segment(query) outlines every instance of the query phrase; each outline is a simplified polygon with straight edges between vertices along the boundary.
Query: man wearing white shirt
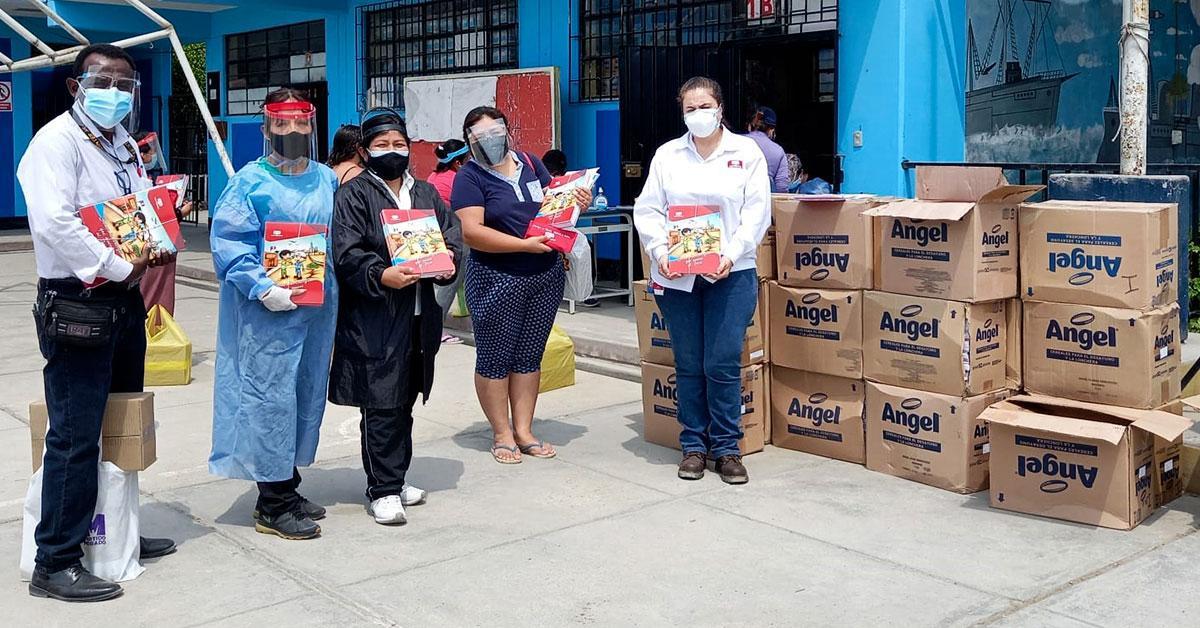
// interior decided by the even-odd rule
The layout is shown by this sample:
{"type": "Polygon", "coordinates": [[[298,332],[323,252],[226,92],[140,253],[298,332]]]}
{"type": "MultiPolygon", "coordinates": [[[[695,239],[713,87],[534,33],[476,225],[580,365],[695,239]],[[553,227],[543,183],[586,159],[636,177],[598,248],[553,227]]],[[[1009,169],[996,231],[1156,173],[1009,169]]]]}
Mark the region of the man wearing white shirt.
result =
{"type": "MultiPolygon", "coordinates": [[[[138,283],[147,268],[172,262],[175,255],[151,253],[146,246],[133,262],[126,261],[94,237],[80,220],[77,210],[149,187],[139,153],[128,132],[128,121],[136,118],[137,93],[140,88],[132,58],[121,48],[103,44],[88,46],[78,54],[67,87],[76,100],[72,108],[45,125],[33,138],[16,172],[26,199],[39,279],[34,311],[41,352],[46,360],[44,380],[49,422],[43,466],[41,519],[34,534],[38,549],[30,594],[67,601],[99,601],[120,596],[122,587],[91,575],[80,563],[97,496],[97,468],[102,419],[109,392],[140,392],[143,387],[146,339],[144,330],[145,310],[138,283]]],[[[174,543],[165,539],[142,539],[141,558],[160,556],[174,551],[174,543]]]]}

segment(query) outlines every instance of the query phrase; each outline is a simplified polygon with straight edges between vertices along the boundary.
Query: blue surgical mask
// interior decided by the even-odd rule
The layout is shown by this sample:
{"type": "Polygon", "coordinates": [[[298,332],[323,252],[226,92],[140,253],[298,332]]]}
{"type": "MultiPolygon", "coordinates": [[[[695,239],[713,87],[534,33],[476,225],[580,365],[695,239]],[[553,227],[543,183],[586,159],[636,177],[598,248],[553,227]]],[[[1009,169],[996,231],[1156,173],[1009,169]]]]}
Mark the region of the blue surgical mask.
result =
{"type": "Polygon", "coordinates": [[[133,94],[119,89],[115,88],[101,89],[93,88],[84,90],[83,108],[89,117],[100,127],[106,129],[111,129],[115,127],[130,114],[133,108],[133,94]]]}

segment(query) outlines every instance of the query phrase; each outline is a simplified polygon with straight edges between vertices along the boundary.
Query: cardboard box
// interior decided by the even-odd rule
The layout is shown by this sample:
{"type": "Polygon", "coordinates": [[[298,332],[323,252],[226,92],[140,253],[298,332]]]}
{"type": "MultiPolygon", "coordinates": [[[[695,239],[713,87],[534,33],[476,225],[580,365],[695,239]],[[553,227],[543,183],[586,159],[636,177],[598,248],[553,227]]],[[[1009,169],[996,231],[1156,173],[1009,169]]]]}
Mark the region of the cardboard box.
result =
{"type": "Polygon", "coordinates": [[[865,396],[865,382],[774,366],[771,370],[771,423],[772,441],[776,446],[860,464],[865,463],[865,448],[863,416],[865,396]]]}
{"type": "MultiPolygon", "coordinates": [[[[1154,440],[1154,463],[1152,481],[1156,508],[1165,505],[1182,496],[1184,489],[1181,465],[1183,441],[1182,435],[1172,441],[1155,435],[1154,440]]],[[[1183,402],[1179,399],[1156,409],[1180,416],[1184,416],[1183,402]]]]}
{"type": "MultiPolygon", "coordinates": [[[[639,351],[641,359],[646,362],[671,366],[675,364],[674,356],[665,318],[655,302],[654,294],[648,290],[648,282],[644,280],[634,282],[635,315],[638,333],[639,351]]],[[[768,360],[762,310],[757,308],[750,324],[747,328],[743,348],[742,365],[762,363],[768,360]]]]}
{"type": "Polygon", "coordinates": [[[1007,301],[997,301],[973,304],[867,291],[864,295],[863,325],[864,373],[866,379],[886,384],[956,396],[971,396],[1015,386],[1009,381],[1007,319],[1007,301]]]}
{"type": "Polygon", "coordinates": [[[968,302],[980,302],[1017,297],[1017,206],[1043,187],[1008,185],[1000,168],[919,167],[917,174],[918,199],[901,200],[868,210],[867,214],[876,217],[877,259],[875,263],[875,289],[896,293],[968,302]]]}
{"type": "Polygon", "coordinates": [[[774,227],[770,227],[759,246],[756,253],[757,275],[760,280],[772,280],[776,278],[776,233],[774,227]]]}
{"type": "Polygon", "coordinates": [[[1145,310],[1176,302],[1179,278],[1178,211],[1176,204],[1051,201],[1021,207],[1021,273],[1024,299],[1145,310]]]}
{"type": "Polygon", "coordinates": [[[763,372],[763,398],[766,405],[765,413],[763,419],[763,425],[764,445],[771,445],[773,441],[772,432],[773,419],[770,405],[772,398],[772,382],[771,380],[774,369],[770,363],[762,364],[763,372]]]}
{"type": "Polygon", "coordinates": [[[1007,397],[1011,393],[1005,390],[969,397],[937,394],[868,382],[866,397],[866,465],[868,469],[960,493],[971,493],[986,489],[988,482],[989,431],[980,415],[988,406],[1007,397]]]}
{"type": "Polygon", "coordinates": [[[1169,307],[1143,312],[1125,309],[1028,301],[1024,303],[1025,319],[1024,352],[1024,384],[1028,392],[1083,401],[1144,409],[1156,408],[1180,396],[1180,347],[1178,306],[1173,303],[1169,307]]]}
{"type": "Polygon", "coordinates": [[[773,363],[784,367],[861,380],[863,373],[863,292],[788,288],[771,281],[769,288],[768,322],[773,363]]]}
{"type": "Polygon", "coordinates": [[[1154,437],[1174,442],[1192,423],[1180,416],[1153,410],[1138,410],[1039,396],[1021,396],[996,404],[982,415],[990,424],[992,449],[990,462],[991,482],[990,502],[992,507],[1112,528],[1132,529],[1157,508],[1153,487],[1154,437]]]}
{"type": "MultiPolygon", "coordinates": [[[[677,419],[678,409],[675,369],[670,366],[657,365],[643,362],[642,366],[644,439],[648,442],[680,450],[679,437],[682,429],[677,419]]],[[[763,365],[753,365],[742,368],[742,423],[743,437],[738,443],[743,456],[763,451],[769,403],[765,396],[765,381],[766,371],[763,365]]]]}
{"type": "Polygon", "coordinates": [[[1024,331],[1023,302],[1019,299],[1009,299],[1007,303],[1006,317],[1007,349],[1008,353],[1006,369],[1009,388],[1013,390],[1021,390],[1023,386],[1023,343],[1024,331]]]}
{"type": "Polygon", "coordinates": [[[872,218],[863,213],[883,202],[880,198],[868,196],[832,196],[773,195],[773,215],[776,227],[776,259],[778,282],[784,286],[851,290],[870,289],[873,284],[872,268],[874,255],[872,218]]]}
{"type": "MultiPolygon", "coordinates": [[[[156,459],[156,447],[153,393],[111,393],[104,412],[101,434],[102,460],[113,463],[124,471],[139,471],[147,469],[156,459]]],[[[46,435],[48,428],[48,409],[44,400],[30,403],[29,410],[33,471],[37,470],[42,464],[46,435]]]]}

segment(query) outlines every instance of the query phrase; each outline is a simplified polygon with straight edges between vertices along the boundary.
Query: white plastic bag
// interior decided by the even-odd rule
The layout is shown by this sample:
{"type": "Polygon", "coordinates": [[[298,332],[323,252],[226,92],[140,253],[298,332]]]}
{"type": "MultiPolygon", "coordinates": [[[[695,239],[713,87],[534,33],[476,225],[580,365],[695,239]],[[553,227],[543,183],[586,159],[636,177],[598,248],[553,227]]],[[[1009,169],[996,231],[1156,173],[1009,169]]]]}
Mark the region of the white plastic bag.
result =
{"type": "Polygon", "coordinates": [[[564,299],[575,301],[582,301],[591,297],[593,290],[593,284],[591,250],[590,242],[583,234],[579,234],[574,243],[571,252],[565,256],[566,266],[566,280],[564,292],[564,299]]]}
{"type": "MultiPolygon", "coordinates": [[[[100,462],[98,466],[98,492],[96,506],[88,534],[83,545],[84,553],[82,564],[94,575],[113,582],[122,582],[134,579],[144,571],[139,559],[140,549],[138,472],[124,472],[111,462],[100,462]]],[[[28,581],[32,576],[37,548],[34,533],[41,516],[42,483],[43,469],[39,468],[31,477],[24,507],[22,546],[20,565],[21,577],[28,581]]]]}

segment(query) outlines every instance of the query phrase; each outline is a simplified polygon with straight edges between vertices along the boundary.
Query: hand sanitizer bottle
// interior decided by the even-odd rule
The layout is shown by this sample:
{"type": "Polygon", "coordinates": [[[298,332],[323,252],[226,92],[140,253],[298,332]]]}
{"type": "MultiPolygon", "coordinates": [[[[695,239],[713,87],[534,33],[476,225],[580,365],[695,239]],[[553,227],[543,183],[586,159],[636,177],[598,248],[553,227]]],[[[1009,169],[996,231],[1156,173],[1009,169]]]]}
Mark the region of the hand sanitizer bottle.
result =
{"type": "Polygon", "coordinates": [[[608,200],[604,193],[603,189],[602,187],[598,189],[598,194],[594,200],[594,206],[597,211],[604,211],[608,209],[608,200]]]}

